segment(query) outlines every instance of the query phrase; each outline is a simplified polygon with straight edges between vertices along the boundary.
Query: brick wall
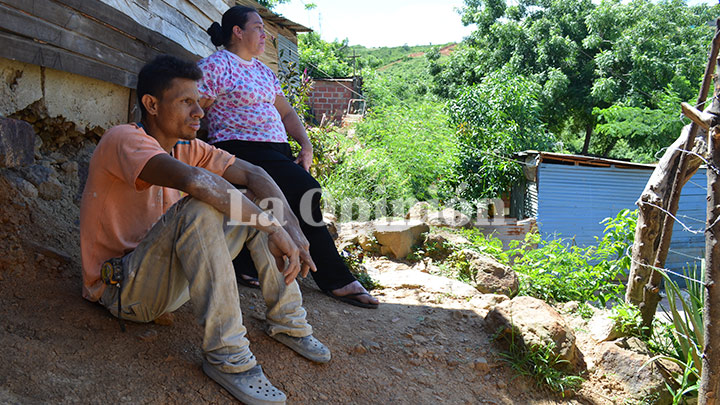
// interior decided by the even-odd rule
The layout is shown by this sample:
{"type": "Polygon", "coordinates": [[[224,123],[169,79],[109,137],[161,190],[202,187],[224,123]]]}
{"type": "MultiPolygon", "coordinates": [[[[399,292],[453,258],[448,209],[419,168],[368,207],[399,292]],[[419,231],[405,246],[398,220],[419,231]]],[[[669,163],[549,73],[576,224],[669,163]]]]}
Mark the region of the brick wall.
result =
{"type": "Polygon", "coordinates": [[[314,84],[309,99],[311,111],[317,122],[321,121],[324,113],[327,119],[331,119],[339,123],[346,112],[349,100],[353,98],[359,97],[350,90],[353,89],[353,79],[314,79],[314,84]]]}

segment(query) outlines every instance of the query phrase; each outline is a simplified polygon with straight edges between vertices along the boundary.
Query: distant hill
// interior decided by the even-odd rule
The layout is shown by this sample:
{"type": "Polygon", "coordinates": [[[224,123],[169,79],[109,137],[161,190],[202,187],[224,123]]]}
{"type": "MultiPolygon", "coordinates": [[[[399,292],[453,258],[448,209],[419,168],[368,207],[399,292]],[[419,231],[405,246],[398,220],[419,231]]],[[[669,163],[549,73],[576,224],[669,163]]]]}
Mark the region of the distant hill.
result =
{"type": "Polygon", "coordinates": [[[368,48],[361,45],[350,46],[350,53],[355,52],[356,57],[370,61],[379,71],[385,70],[391,65],[414,58],[422,57],[433,48],[440,47],[440,53],[446,57],[457,45],[456,43],[447,43],[449,44],[408,46],[390,47],[368,48]]]}

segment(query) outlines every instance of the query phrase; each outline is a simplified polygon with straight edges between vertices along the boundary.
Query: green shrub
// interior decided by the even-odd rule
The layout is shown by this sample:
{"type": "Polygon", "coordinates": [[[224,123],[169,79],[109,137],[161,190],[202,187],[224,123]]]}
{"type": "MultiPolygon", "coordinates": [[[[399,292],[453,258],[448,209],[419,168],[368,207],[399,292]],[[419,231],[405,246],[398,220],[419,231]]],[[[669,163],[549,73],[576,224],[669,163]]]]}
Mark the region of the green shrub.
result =
{"type": "Polygon", "coordinates": [[[405,201],[395,215],[404,215],[407,209],[416,201],[448,198],[456,152],[454,138],[446,123],[447,119],[438,105],[427,102],[413,107],[397,106],[380,108],[370,113],[363,122],[357,124],[354,138],[340,141],[346,148],[337,157],[337,162],[332,170],[318,176],[328,199],[336,204],[356,200],[368,205],[371,218],[393,214],[392,200],[405,201]]]}
{"type": "Polygon", "coordinates": [[[513,241],[507,254],[515,257],[513,267],[520,279],[520,294],[532,296],[550,302],[565,302],[570,301],[589,302],[598,301],[603,308],[608,302],[621,296],[624,286],[620,281],[621,276],[625,275],[629,269],[629,259],[625,252],[632,241],[637,213],[623,209],[614,219],[607,218],[602,223],[607,223],[603,237],[599,239],[597,246],[580,247],[573,245],[558,237],[545,241],[537,234],[528,234],[524,242],[520,243],[513,241]]]}
{"type": "Polygon", "coordinates": [[[505,70],[501,70],[484,77],[480,83],[461,92],[458,98],[448,103],[450,120],[457,132],[459,144],[459,160],[456,167],[457,180],[467,185],[462,196],[468,199],[493,198],[507,192],[510,186],[522,178],[521,166],[511,159],[513,153],[529,149],[544,150],[554,150],[554,138],[546,131],[545,126],[541,121],[541,108],[539,100],[543,88],[532,80],[505,70]]]}

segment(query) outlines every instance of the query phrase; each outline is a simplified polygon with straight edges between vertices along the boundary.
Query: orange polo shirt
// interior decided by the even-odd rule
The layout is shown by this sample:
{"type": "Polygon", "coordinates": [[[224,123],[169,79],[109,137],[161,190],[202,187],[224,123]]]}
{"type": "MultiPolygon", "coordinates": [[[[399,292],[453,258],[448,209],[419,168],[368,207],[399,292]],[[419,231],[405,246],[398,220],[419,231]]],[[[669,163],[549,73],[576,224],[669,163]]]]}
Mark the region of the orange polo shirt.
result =
{"type": "MultiPolygon", "coordinates": [[[[103,262],[114,257],[120,257],[135,249],[158,219],[174,204],[183,197],[179,190],[149,184],[137,178],[146,164],[154,156],[167,153],[156,140],[135,124],[126,124],[111,128],[103,135],[94,152],[90,161],[88,178],[82,196],[80,218],[80,230],[83,282],[82,296],[91,301],[97,301],[103,293],[105,286],[100,277],[100,268],[103,262]]],[[[173,147],[172,156],[189,165],[203,168],[221,176],[234,161],[236,157],[197,139],[191,141],[180,141],[173,147]]]]}

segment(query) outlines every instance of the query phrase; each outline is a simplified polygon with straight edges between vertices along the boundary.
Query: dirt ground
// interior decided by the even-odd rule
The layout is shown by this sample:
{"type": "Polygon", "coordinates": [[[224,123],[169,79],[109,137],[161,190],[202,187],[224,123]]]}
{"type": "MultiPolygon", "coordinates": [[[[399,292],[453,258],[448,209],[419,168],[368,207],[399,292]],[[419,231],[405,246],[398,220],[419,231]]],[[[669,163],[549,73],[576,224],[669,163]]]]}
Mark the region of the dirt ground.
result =
{"type": "MultiPolygon", "coordinates": [[[[150,404],[234,403],[232,396],[201,372],[201,330],[188,303],[176,312],[173,325],[127,323],[127,331],[122,333],[117,322],[104,308],[81,298],[78,216],[80,181],[87,166],[80,163],[77,170],[57,170],[66,191],[60,199],[49,201],[26,196],[8,179],[12,172],[0,172],[0,262],[0,403],[17,404],[113,403],[150,404]]],[[[323,365],[312,364],[262,333],[264,306],[259,291],[240,286],[240,302],[252,349],[271,381],[288,395],[289,404],[549,404],[562,403],[607,404],[622,403],[627,396],[609,376],[589,373],[581,391],[570,397],[561,397],[536,386],[529,378],[519,377],[500,359],[500,350],[484,326],[485,309],[475,308],[470,300],[416,286],[374,290],[383,303],[377,310],[361,309],[335,301],[319,292],[310,279],[301,281],[308,316],[317,336],[332,349],[333,361],[323,365]]],[[[585,336],[582,322],[575,320],[579,346],[589,360],[595,343],[585,336]]],[[[372,259],[367,265],[372,268],[393,268],[388,259],[372,259]]],[[[40,162],[57,168],[65,167],[62,156],[40,162]]],[[[74,151],[76,160],[86,162],[92,148],[74,151]]]]}

